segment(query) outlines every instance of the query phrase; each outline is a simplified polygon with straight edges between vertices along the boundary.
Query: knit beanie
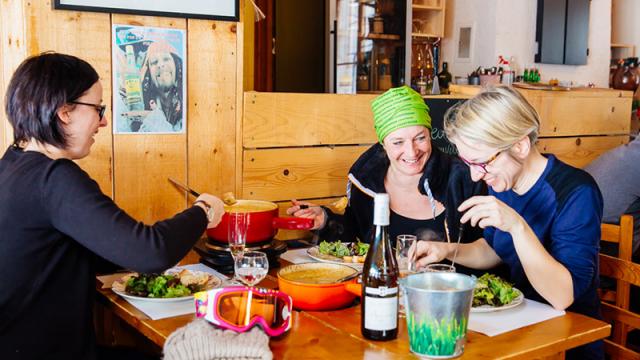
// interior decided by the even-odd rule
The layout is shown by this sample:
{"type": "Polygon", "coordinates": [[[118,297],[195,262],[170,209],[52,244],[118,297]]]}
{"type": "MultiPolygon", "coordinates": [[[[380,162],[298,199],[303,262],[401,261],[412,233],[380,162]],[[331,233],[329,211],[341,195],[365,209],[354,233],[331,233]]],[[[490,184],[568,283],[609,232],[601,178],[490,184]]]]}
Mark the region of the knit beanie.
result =
{"type": "Polygon", "coordinates": [[[166,340],[163,351],[165,360],[189,360],[242,359],[271,360],[273,356],[269,347],[269,337],[257,326],[244,333],[239,333],[229,330],[218,329],[203,319],[197,319],[186,325],[176,330],[166,340]]]}
{"type": "Polygon", "coordinates": [[[392,132],[398,129],[418,125],[424,126],[431,129],[431,119],[429,115],[429,109],[420,94],[405,85],[405,86],[390,89],[373,100],[371,104],[371,108],[374,116],[374,127],[380,143],[382,143],[385,137],[392,132]]]}

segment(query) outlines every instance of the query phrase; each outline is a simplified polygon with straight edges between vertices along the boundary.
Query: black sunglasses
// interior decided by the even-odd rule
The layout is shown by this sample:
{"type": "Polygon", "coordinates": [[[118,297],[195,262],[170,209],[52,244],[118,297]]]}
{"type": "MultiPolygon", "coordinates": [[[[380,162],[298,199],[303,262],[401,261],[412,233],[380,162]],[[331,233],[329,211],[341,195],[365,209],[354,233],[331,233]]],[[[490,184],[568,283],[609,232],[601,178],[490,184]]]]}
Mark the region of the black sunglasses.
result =
{"type": "Polygon", "coordinates": [[[102,119],[106,110],[106,105],[102,105],[96,104],[87,103],[76,101],[70,101],[69,103],[82,105],[91,106],[95,108],[99,115],[100,119],[102,119]]]}

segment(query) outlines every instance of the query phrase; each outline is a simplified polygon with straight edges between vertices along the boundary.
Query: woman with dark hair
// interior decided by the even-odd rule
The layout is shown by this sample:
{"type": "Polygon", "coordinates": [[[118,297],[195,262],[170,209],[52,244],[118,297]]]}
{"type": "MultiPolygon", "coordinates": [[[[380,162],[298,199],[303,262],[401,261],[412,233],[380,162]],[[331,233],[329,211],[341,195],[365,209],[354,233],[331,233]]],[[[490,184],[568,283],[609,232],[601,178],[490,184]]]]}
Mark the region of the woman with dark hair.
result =
{"type": "Polygon", "coordinates": [[[14,131],[14,142],[0,160],[0,282],[0,351],[3,359],[39,359],[43,358],[92,359],[97,357],[93,332],[92,313],[96,263],[102,259],[139,272],[159,272],[175,264],[185,255],[208,226],[217,226],[223,212],[223,204],[218,198],[208,194],[201,195],[192,206],[171,218],[148,226],[130,217],[102,192],[96,182],[73,161],[87,156],[100,128],[108,125],[104,115],[106,106],[102,104],[102,87],[98,75],[91,65],[76,57],[54,53],[46,53],[26,59],[15,72],[8,86],[5,102],[5,111],[14,131]]]}

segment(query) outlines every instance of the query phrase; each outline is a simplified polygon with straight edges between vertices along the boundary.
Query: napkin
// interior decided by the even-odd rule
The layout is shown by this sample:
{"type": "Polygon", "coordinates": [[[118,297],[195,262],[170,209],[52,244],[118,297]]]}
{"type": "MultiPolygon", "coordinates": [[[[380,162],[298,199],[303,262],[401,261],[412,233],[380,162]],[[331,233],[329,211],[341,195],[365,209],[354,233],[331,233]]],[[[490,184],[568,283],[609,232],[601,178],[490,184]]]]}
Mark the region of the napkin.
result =
{"type": "MultiPolygon", "coordinates": [[[[194,299],[190,297],[184,300],[168,299],[165,301],[160,300],[152,301],[141,299],[137,299],[125,298],[125,300],[152,319],[155,320],[188,314],[195,313],[194,299]]],[[[206,272],[219,278],[223,282],[229,279],[213,269],[201,264],[193,264],[177,267],[178,268],[206,272]]],[[[121,278],[125,274],[114,274],[96,277],[103,283],[103,288],[110,288],[113,281],[121,278]]]]}
{"type": "Polygon", "coordinates": [[[309,256],[308,256],[307,252],[308,248],[299,248],[301,249],[288,250],[279,257],[294,264],[297,264],[316,261],[309,256]]]}
{"type": "Polygon", "coordinates": [[[507,332],[556,317],[564,315],[565,311],[559,311],[548,305],[533,300],[525,299],[522,304],[513,308],[499,311],[482,313],[471,313],[469,318],[468,329],[474,331],[482,333],[492,337],[507,332]]]}

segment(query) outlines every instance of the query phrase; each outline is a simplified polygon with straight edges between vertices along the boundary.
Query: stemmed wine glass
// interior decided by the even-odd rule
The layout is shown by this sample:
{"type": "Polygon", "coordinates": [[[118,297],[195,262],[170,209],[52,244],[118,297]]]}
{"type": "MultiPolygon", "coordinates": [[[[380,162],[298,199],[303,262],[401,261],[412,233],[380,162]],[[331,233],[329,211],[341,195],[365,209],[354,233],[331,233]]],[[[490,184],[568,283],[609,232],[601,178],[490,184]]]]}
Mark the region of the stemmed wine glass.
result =
{"type": "Polygon", "coordinates": [[[228,222],[228,233],[229,249],[234,260],[238,257],[243,255],[245,249],[248,223],[248,218],[247,213],[229,213],[228,222]]]}
{"type": "Polygon", "coordinates": [[[234,266],[236,277],[246,285],[249,286],[254,286],[266,277],[269,267],[268,259],[265,253],[254,251],[249,251],[240,256],[234,258],[234,266]]]}

